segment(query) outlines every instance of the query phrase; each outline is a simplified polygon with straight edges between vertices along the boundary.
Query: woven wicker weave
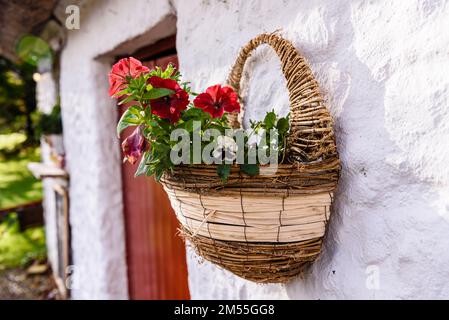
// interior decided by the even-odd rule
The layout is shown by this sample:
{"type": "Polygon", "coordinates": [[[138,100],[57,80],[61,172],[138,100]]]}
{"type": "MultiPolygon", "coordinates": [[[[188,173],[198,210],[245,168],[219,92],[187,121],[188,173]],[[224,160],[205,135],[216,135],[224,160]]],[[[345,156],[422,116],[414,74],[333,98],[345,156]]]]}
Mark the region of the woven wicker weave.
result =
{"type": "MultiPolygon", "coordinates": [[[[162,182],[182,227],[182,235],[193,245],[200,256],[246,279],[262,283],[285,282],[298,275],[318,256],[329,218],[333,192],[337,184],[340,168],[333,130],[333,121],[324,105],[317,83],[307,63],[290,42],[275,34],[262,34],[250,41],[241,51],[226,82],[238,92],[245,63],[253,50],[261,44],[268,44],[274,49],[281,61],[282,71],[286,78],[291,108],[291,129],[287,144],[288,150],[286,162],[275,167],[261,167],[262,174],[252,177],[243,174],[234,166],[227,181],[224,185],[218,176],[214,165],[177,166],[172,174],[163,176],[162,182]]],[[[232,114],[229,118],[233,127],[240,127],[238,114],[232,114]]]]}

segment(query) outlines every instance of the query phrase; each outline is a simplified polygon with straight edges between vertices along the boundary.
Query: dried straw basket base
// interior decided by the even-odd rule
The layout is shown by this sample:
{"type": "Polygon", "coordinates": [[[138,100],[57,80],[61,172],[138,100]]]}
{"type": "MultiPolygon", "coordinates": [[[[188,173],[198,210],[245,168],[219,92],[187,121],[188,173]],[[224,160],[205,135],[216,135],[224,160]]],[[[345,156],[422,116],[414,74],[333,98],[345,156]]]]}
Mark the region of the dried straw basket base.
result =
{"type": "Polygon", "coordinates": [[[165,188],[178,219],[187,230],[194,230],[194,235],[199,235],[225,241],[265,242],[274,243],[287,243],[308,240],[323,236],[329,216],[332,193],[322,193],[311,195],[293,195],[285,197],[268,196],[264,197],[250,196],[244,194],[233,196],[211,196],[165,188]]]}
{"type": "MultiPolygon", "coordinates": [[[[241,51],[228,79],[228,84],[240,93],[240,82],[245,62],[255,48],[261,44],[268,44],[275,50],[281,61],[282,70],[286,78],[291,107],[291,130],[288,139],[288,161],[275,167],[261,167],[261,174],[253,177],[242,174],[236,166],[232,168],[228,181],[224,184],[217,175],[215,165],[199,165],[177,166],[173,173],[164,175],[162,181],[181,226],[181,233],[194,247],[200,256],[246,279],[261,283],[285,282],[301,273],[319,254],[329,218],[333,196],[338,180],[340,167],[330,115],[325,107],[316,82],[305,60],[296,50],[291,43],[275,34],[262,34],[250,41],[241,51]]],[[[233,127],[239,127],[238,115],[234,114],[229,117],[233,127]]]]}

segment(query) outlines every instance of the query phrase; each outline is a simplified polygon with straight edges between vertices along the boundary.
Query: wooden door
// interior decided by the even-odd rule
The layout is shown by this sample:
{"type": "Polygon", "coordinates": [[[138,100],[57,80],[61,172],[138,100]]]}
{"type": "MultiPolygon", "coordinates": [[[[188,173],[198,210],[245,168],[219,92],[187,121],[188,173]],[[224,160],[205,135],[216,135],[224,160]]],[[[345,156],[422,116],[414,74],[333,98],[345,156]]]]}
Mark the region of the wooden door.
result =
{"type": "MultiPolygon", "coordinates": [[[[184,243],[177,234],[178,222],[172,209],[167,196],[161,186],[152,178],[142,176],[135,178],[134,173],[139,163],[132,165],[126,162],[122,167],[123,193],[126,235],[129,293],[131,299],[190,299],[187,278],[187,269],[184,243]]],[[[158,48],[148,48],[151,50],[143,50],[138,54],[134,56],[142,61],[147,66],[151,68],[155,66],[165,67],[170,62],[178,66],[177,55],[173,53],[173,48],[165,49],[163,53],[158,52],[162,46],[158,48]],[[145,52],[151,52],[154,58],[145,56],[145,52]]],[[[133,128],[128,128],[121,137],[121,141],[132,132],[133,128]]]]}

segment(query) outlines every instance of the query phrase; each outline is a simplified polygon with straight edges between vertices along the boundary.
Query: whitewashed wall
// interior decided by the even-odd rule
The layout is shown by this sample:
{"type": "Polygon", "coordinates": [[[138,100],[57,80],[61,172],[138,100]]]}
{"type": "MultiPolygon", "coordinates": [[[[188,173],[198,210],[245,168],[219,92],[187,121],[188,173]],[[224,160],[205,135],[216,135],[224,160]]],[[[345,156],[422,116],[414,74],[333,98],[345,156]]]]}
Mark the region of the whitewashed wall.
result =
{"type": "MultiPolygon", "coordinates": [[[[118,52],[123,53],[171,33],[170,26],[153,29],[172,12],[177,16],[177,46],[184,79],[193,81],[198,91],[211,84],[223,82],[241,46],[259,33],[279,29],[305,55],[320,82],[336,124],[335,128],[343,169],[323,254],[303,280],[295,280],[286,285],[257,285],[240,279],[208,263],[198,264],[196,257],[189,251],[189,281],[192,298],[240,299],[245,298],[327,299],[338,298],[449,298],[449,237],[449,167],[447,163],[449,156],[449,76],[449,1],[380,1],[316,1],[230,0],[124,1],[94,1],[82,10],[81,30],[68,32],[68,41],[62,56],[61,93],[67,153],[71,178],[71,218],[76,269],[74,298],[127,298],[126,275],[118,145],[114,133],[116,115],[113,103],[107,96],[107,74],[111,57],[118,52]]],[[[247,91],[248,117],[258,118],[267,110],[274,108],[284,114],[287,110],[287,95],[279,64],[269,49],[259,50],[249,67],[251,83],[247,91]]]]}
{"type": "Polygon", "coordinates": [[[108,74],[116,55],[134,51],[148,42],[159,40],[153,36],[165,37],[174,33],[176,25],[171,17],[172,9],[168,1],[130,1],[110,0],[108,1],[81,1],[80,11],[81,19],[80,30],[67,30],[67,41],[61,57],[61,67],[60,90],[65,143],[68,168],[70,175],[70,216],[74,267],[72,293],[73,299],[127,299],[128,295],[121,176],[121,161],[118,140],[116,136],[117,108],[114,100],[108,96],[108,74]]]}
{"type": "MultiPolygon", "coordinates": [[[[53,270],[57,270],[58,260],[56,215],[54,187],[55,179],[45,178],[47,179],[43,179],[43,203],[46,235],[47,255],[53,270]]],[[[41,112],[49,113],[57,102],[57,92],[55,80],[51,73],[47,72],[42,74],[36,85],[36,97],[38,108],[41,112]]],[[[50,157],[50,146],[46,143],[44,139],[41,139],[41,154],[42,162],[46,164],[52,164],[50,157]]]]}

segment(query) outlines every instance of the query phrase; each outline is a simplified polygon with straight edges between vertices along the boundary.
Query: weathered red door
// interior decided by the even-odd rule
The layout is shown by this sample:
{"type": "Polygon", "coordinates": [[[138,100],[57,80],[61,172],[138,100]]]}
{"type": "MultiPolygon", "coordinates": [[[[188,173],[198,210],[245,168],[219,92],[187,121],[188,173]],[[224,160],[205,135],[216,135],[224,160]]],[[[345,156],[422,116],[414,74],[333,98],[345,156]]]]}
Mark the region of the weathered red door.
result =
{"type": "MultiPolygon", "coordinates": [[[[134,179],[134,173],[139,163],[132,165],[128,163],[122,165],[122,177],[126,235],[129,293],[131,299],[190,299],[187,278],[187,270],[184,243],[177,234],[178,222],[171,207],[167,196],[160,185],[152,178],[140,176],[134,179]]],[[[168,50],[164,49],[165,54],[156,53],[156,58],[145,56],[145,52],[150,52],[153,57],[158,50],[156,43],[151,50],[140,51],[135,57],[143,61],[145,65],[152,67],[156,65],[164,67],[170,62],[178,66],[177,56],[173,53],[174,47],[168,50]]],[[[122,136],[122,140],[132,132],[133,128],[128,128],[122,136]]]]}

